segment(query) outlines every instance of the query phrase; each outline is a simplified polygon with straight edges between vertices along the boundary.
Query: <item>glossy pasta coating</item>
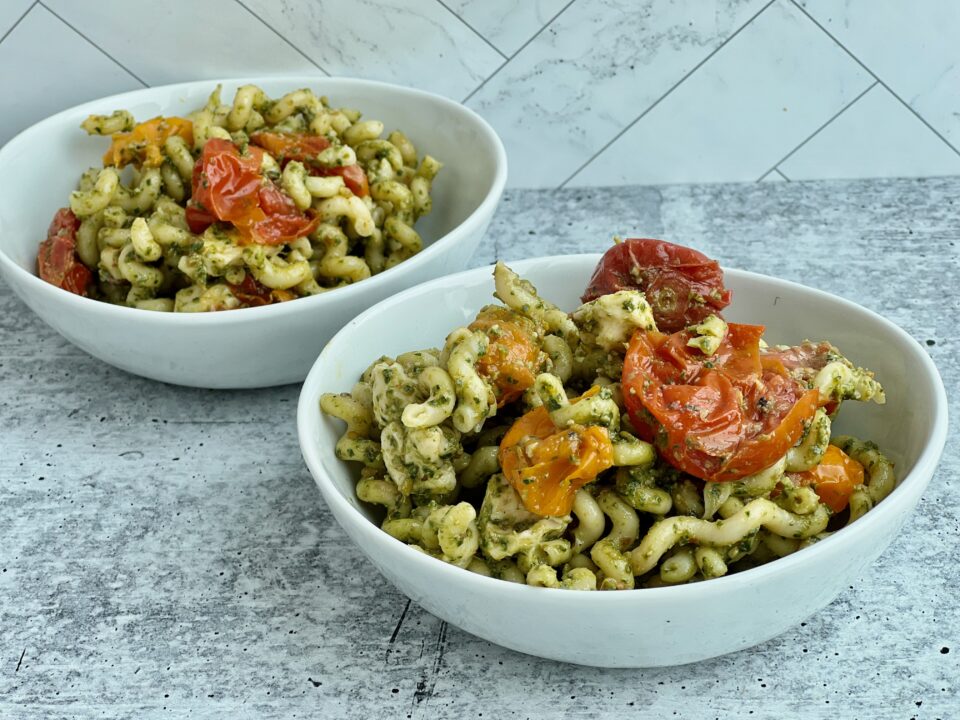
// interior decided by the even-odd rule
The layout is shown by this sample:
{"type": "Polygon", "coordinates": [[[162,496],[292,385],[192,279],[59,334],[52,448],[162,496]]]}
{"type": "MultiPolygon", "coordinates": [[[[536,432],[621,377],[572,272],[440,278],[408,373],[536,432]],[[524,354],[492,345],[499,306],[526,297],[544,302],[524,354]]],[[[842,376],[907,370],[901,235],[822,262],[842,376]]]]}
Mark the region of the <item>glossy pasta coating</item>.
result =
{"type": "MultiPolygon", "coordinates": [[[[808,384],[822,388],[824,399],[794,447],[768,467],[733,482],[704,482],[663,462],[654,446],[637,438],[626,411],[618,373],[631,334],[657,331],[652,314],[642,292],[621,291],[592,300],[569,315],[538,295],[535,287],[499,263],[494,271],[496,294],[506,307],[481,309],[482,320],[448,333],[443,347],[374,360],[350,394],[322,396],[322,411],[346,422],[347,428],[337,445],[337,456],[361,465],[357,496],[384,509],[383,529],[394,537],[434,557],[480,574],[539,587],[592,591],[632,589],[700,581],[735,572],[800,550],[862,516],[891,492],[896,482],[892,464],[873,443],[831,434],[831,404],[846,399],[883,401],[882,389],[870,373],[853,365],[828,343],[771,349],[808,384]],[[538,427],[546,422],[555,436],[526,436],[520,455],[542,459],[542,443],[553,442],[575,454],[581,429],[591,428],[609,441],[611,463],[571,494],[568,514],[542,515],[530,510],[525,492],[519,492],[500,447],[517,434],[515,427],[538,427]],[[863,467],[863,481],[849,495],[849,507],[835,513],[808,479],[837,450],[863,467]],[[517,348],[502,347],[505,327],[528,327],[519,357],[535,358],[539,371],[525,390],[504,396],[501,374],[492,370],[491,347],[501,356],[517,348]],[[816,358],[805,368],[794,362],[795,357],[816,358]]],[[[692,328],[691,346],[708,357],[716,353],[729,326],[713,315],[692,328]]]]}
{"type": "Polygon", "coordinates": [[[41,277],[77,293],[105,301],[149,310],[198,312],[258,306],[319,294],[373,276],[413,256],[424,247],[415,223],[432,210],[431,188],[442,163],[418,150],[400,130],[386,131],[381,120],[362,118],[358,110],[334,107],[308,89],[298,89],[272,100],[257,86],[239,87],[231,103],[224,102],[218,85],[205,105],[183,118],[154,118],[138,124],[130,112],[121,109],[108,116],[90,116],[81,126],[90,134],[112,139],[102,167],[87,170],[69,199],[69,209],[80,224],[74,255],[92,273],[92,280],[80,288],[68,287],[58,279],[63,273],[40,264],[41,277]],[[210,168],[222,172],[232,161],[246,167],[245,181],[233,180],[233,187],[248,187],[250,194],[238,202],[252,214],[250,222],[277,219],[271,236],[252,234],[227,206],[210,168]],[[210,152],[214,142],[235,154],[235,160],[210,152]]]}

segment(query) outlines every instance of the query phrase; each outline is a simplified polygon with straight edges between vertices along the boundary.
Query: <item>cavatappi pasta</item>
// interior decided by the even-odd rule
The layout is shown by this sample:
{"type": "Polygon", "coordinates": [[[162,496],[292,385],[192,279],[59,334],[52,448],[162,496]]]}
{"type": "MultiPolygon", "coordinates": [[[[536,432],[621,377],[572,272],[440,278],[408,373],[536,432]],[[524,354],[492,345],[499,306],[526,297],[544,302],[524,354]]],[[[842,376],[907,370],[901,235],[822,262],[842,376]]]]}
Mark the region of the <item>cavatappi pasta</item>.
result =
{"type": "Polygon", "coordinates": [[[362,118],[359,110],[334,107],[308,89],[298,89],[273,100],[254,84],[237,89],[232,102],[223,103],[219,85],[204,106],[184,118],[164,117],[137,123],[127,110],[89,118],[81,125],[88,133],[112,138],[101,167],[88,169],[54,222],[37,258],[40,277],[78,294],[142,309],[185,312],[219,310],[260,305],[322,293],[370,277],[414,256],[424,246],[414,224],[431,210],[431,186],[442,164],[429,155],[420,156],[416,147],[399,129],[386,132],[381,120],[362,118]]]}
{"type": "MultiPolygon", "coordinates": [[[[335,450],[338,458],[359,465],[358,498],[383,508],[382,530],[422,552],[475,573],[536,586],[585,590],[645,588],[715,578],[796,552],[859,518],[890,493],[895,483],[892,465],[873,443],[831,434],[831,419],[845,399],[884,401],[883,391],[870,372],[854,366],[828,343],[764,349],[766,359],[816,354],[817,361],[791,371],[803,388],[819,391],[822,405],[803,424],[803,433],[787,452],[762,469],[731,482],[706,482],[679,470],[664,460],[664,448],[639,439],[626,404],[622,373],[630,337],[656,330],[651,308],[642,292],[626,290],[598,297],[568,315],[538,295],[533,286],[499,263],[494,271],[496,295],[505,305],[484,307],[472,324],[449,333],[444,346],[375,359],[349,393],[322,395],[321,410],[347,424],[335,450]],[[828,491],[829,475],[810,475],[827,467],[836,453],[863,471],[841,509],[828,491]],[[553,491],[532,492],[526,482],[543,484],[558,464],[565,468],[553,491]]],[[[694,351],[710,358],[731,330],[717,315],[688,330],[694,351]]]]}

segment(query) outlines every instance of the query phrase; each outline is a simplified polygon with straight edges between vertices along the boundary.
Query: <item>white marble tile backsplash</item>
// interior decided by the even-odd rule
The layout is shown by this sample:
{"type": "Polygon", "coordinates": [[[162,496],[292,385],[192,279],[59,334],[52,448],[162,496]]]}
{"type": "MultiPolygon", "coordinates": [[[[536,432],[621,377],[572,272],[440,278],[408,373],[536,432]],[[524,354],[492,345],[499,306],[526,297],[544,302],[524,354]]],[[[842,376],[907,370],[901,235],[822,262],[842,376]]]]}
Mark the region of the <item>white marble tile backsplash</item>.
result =
{"type": "Polygon", "coordinates": [[[100,0],[94,4],[60,0],[0,0],[0,93],[9,100],[0,119],[0,145],[40,118],[84,100],[139,87],[195,79],[263,74],[310,73],[365,77],[419,87],[462,101],[488,119],[504,140],[510,160],[510,185],[524,187],[890,176],[960,174],[960,58],[955,50],[960,31],[960,4],[955,0],[884,0],[701,0],[399,0],[171,0],[159,5],[138,0],[100,0]]]}
{"type": "Polygon", "coordinates": [[[369,78],[413,86],[459,99],[487,77],[504,61],[502,55],[485,40],[436,0],[330,0],[243,0],[244,4],[329,74],[369,78]]]}
{"type": "Polygon", "coordinates": [[[569,4],[573,0],[439,0],[449,9],[490,42],[506,59],[514,54],[569,4]]]}
{"type": "Polygon", "coordinates": [[[203,0],[202,5],[192,0],[169,0],[155,5],[148,17],[136,17],[137,4],[126,0],[99,0],[94,3],[79,3],[74,0],[44,0],[45,5],[150,86],[200,79],[291,73],[321,73],[312,62],[234,0],[203,0]],[[149,22],[149,32],[142,27],[135,30],[133,22],[149,22]],[[203,16],[192,22],[186,19],[199,14],[203,16]]]}
{"type": "Polygon", "coordinates": [[[955,0],[885,0],[878,2],[871,0],[803,0],[800,5],[898,96],[948,140],[956,148],[960,147],[960,3],[955,0]]]}
{"type": "Polygon", "coordinates": [[[815,137],[778,166],[792,180],[827,178],[841,179],[868,176],[894,175],[899,176],[960,175],[960,155],[943,151],[944,144],[940,138],[887,90],[877,84],[815,137]]]}
{"type": "Polygon", "coordinates": [[[33,4],[32,0],[4,0],[0,5],[0,39],[9,32],[14,25],[27,11],[33,4]]]}
{"type": "Polygon", "coordinates": [[[30,125],[65,108],[108,94],[142,88],[143,84],[45,8],[37,5],[13,28],[0,45],[0,97],[7,98],[0,122],[0,143],[5,141],[30,125]]]}
{"type": "Polygon", "coordinates": [[[873,79],[790,2],[776,2],[735,37],[666,98],[619,137],[569,182],[572,186],[631,183],[662,184],[682,182],[691,175],[708,182],[728,180],[753,181],[767,174],[783,157],[874,83],[873,79]]]}
{"type": "Polygon", "coordinates": [[[576,2],[466,102],[491,122],[504,141],[510,161],[510,177],[514,185],[526,187],[559,186],[753,16],[768,0],[725,0],[715,3],[682,4],[666,0],[650,0],[639,4],[630,0],[607,0],[600,9],[597,2],[576,2]]]}

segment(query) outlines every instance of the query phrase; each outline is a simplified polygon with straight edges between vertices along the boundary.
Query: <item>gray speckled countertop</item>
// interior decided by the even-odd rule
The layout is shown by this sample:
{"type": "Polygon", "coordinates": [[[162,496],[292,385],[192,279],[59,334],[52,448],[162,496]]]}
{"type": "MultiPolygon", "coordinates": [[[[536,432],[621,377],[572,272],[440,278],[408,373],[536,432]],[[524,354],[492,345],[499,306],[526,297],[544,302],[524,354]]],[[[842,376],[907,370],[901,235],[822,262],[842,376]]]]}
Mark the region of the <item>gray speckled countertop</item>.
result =
{"type": "MultiPolygon", "coordinates": [[[[0,286],[0,717],[391,718],[620,718],[960,718],[960,620],[958,597],[960,449],[955,428],[930,488],[898,540],[842,596],[806,623],[759,647],[691,666],[651,670],[600,670],[563,665],[504,650],[446,625],[410,603],[379,575],[333,520],[300,458],[295,431],[296,386],[249,392],[204,391],[163,385],[126,374],[84,355],[37,320],[6,286],[0,286]]],[[[729,266],[782,276],[853,299],[900,324],[926,347],[944,375],[953,418],[960,416],[956,321],[960,303],[960,179],[763,184],[507,193],[474,265],[538,255],[603,250],[612,234],[656,236],[695,246],[729,266]]]]}

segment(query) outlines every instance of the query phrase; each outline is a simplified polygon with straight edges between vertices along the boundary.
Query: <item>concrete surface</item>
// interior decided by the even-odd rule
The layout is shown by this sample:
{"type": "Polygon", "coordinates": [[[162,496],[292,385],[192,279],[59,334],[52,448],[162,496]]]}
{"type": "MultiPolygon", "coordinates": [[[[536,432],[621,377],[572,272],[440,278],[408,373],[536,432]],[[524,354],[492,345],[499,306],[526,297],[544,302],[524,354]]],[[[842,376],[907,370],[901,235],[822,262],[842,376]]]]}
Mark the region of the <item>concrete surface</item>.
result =
{"type": "MultiPolygon", "coordinates": [[[[217,392],[173,387],[134,377],[89,358],[40,323],[5,285],[0,287],[0,717],[7,718],[541,718],[960,718],[960,618],[957,613],[960,453],[954,429],[942,463],[915,515],[880,560],[828,608],[782,636],[756,648],[691,666],[653,670],[600,670],[563,665],[507,651],[448,626],[411,604],[381,577],[332,520],[300,457],[295,432],[296,386],[257,391],[217,392]]],[[[693,245],[730,266],[781,276],[853,299],[900,324],[926,347],[945,377],[953,417],[960,416],[957,317],[960,310],[960,178],[943,179],[508,192],[475,264],[545,254],[603,250],[613,234],[654,236],[693,245]]]]}

